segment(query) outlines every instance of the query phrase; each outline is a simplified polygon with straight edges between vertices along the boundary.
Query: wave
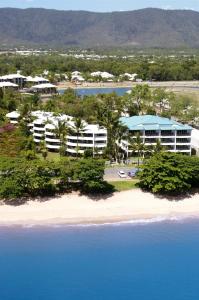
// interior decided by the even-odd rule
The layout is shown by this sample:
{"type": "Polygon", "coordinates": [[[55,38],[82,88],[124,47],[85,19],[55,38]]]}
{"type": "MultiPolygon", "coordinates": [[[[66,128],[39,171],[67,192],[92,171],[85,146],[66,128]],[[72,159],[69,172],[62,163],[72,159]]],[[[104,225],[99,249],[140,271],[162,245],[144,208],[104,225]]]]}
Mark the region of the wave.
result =
{"type": "Polygon", "coordinates": [[[177,216],[173,215],[175,216],[163,217],[157,217],[145,219],[134,219],[130,220],[118,221],[99,223],[91,223],[93,222],[85,223],[70,224],[64,223],[50,223],[40,224],[36,223],[22,224],[1,224],[0,222],[0,228],[16,228],[14,229],[21,228],[27,229],[36,228],[52,228],[56,229],[63,228],[78,228],[95,227],[116,226],[136,225],[143,226],[154,223],[173,222],[182,222],[189,221],[198,220],[198,217],[194,216],[177,216]]]}

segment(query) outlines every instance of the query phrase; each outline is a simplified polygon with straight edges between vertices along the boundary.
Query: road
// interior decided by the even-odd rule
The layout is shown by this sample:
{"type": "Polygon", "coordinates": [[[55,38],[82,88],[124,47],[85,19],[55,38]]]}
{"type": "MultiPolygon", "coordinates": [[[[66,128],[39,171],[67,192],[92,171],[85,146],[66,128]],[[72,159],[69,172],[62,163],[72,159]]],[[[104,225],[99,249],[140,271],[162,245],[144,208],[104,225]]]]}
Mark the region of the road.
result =
{"type": "Polygon", "coordinates": [[[130,177],[124,178],[119,177],[118,172],[121,170],[123,170],[126,174],[134,168],[135,167],[126,167],[120,166],[122,167],[116,167],[106,168],[105,171],[104,180],[109,181],[118,181],[131,180],[131,178],[130,177]]]}

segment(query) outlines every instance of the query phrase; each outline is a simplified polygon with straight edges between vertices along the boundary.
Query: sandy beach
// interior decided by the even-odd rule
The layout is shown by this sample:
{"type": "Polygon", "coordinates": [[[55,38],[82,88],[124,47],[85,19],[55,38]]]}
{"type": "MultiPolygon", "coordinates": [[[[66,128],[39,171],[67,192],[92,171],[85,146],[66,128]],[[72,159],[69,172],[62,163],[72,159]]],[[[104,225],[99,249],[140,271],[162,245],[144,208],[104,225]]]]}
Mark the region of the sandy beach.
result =
{"type": "Polygon", "coordinates": [[[116,193],[104,199],[92,199],[86,196],[82,196],[75,193],[55,197],[50,199],[30,201],[20,206],[7,205],[3,204],[0,207],[0,225],[39,225],[62,224],[89,224],[110,223],[133,220],[167,219],[176,218],[199,217],[199,194],[190,195],[183,199],[178,200],[173,199],[172,201],[164,198],[159,198],[149,193],[145,193],[138,189],[117,193],[116,193]]]}

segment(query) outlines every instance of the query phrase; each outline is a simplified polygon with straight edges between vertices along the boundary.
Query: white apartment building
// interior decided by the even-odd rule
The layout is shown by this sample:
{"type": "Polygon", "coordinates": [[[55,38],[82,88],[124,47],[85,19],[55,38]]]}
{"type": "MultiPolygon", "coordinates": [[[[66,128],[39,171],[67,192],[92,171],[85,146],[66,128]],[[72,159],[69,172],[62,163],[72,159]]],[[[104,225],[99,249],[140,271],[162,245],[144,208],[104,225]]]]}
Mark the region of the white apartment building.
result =
{"type": "MultiPolygon", "coordinates": [[[[146,145],[156,145],[157,141],[160,141],[161,145],[165,147],[169,152],[178,152],[185,153],[191,155],[191,143],[192,127],[177,122],[169,119],[151,115],[147,115],[143,116],[123,117],[120,119],[122,123],[127,126],[129,132],[129,136],[135,139],[138,133],[142,141],[146,145]]],[[[129,142],[124,139],[121,143],[121,148],[127,153],[127,157],[132,151],[130,148],[129,142]]]]}
{"type": "MultiPolygon", "coordinates": [[[[47,149],[50,151],[58,152],[60,148],[60,140],[56,136],[56,130],[59,121],[65,122],[69,128],[74,128],[74,122],[72,117],[62,114],[55,116],[52,112],[35,111],[31,113],[35,119],[29,126],[34,138],[35,143],[39,144],[41,141],[45,141],[47,149]]],[[[78,153],[83,154],[85,150],[90,149],[95,153],[102,154],[107,145],[107,129],[103,128],[96,124],[88,124],[84,121],[84,127],[82,131],[78,136],[72,131],[67,135],[66,140],[66,152],[74,156],[77,152],[77,146],[78,148],[78,153]]],[[[17,124],[20,114],[17,112],[8,113],[7,116],[12,124],[17,124]]]]}

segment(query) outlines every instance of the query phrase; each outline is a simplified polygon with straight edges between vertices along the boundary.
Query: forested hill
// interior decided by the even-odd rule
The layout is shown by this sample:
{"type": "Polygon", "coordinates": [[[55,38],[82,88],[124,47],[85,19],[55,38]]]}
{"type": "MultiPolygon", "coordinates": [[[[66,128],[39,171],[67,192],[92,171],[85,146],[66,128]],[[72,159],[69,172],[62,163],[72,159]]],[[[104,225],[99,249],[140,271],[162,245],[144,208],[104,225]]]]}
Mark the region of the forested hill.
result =
{"type": "Polygon", "coordinates": [[[21,44],[34,44],[39,45],[46,44],[54,46],[62,46],[60,45],[87,47],[104,46],[127,46],[150,47],[167,47],[171,48],[178,47],[199,47],[199,12],[184,10],[170,10],[152,9],[152,8],[126,12],[101,13],[97,13],[82,11],[62,11],[43,9],[26,9],[2,8],[0,11],[0,43],[8,45],[21,44]]]}

